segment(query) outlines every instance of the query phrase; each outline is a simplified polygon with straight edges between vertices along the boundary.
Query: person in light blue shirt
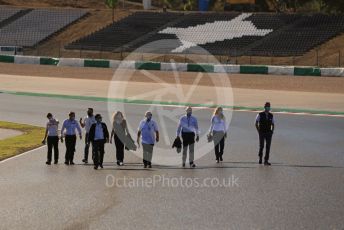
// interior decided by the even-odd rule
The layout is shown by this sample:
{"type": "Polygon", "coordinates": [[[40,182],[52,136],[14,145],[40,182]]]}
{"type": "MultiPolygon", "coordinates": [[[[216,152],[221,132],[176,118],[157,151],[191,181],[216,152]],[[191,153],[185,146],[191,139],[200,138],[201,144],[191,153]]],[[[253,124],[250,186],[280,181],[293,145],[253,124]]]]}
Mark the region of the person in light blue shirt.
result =
{"type": "Polygon", "coordinates": [[[143,150],[143,158],[144,168],[150,168],[152,167],[151,163],[153,152],[154,143],[159,141],[159,132],[157,123],[152,119],[152,113],[148,110],[145,115],[145,119],[143,119],[140,123],[138,128],[137,139],[138,146],[140,146],[140,137],[141,139],[143,150]]]}
{"type": "Polygon", "coordinates": [[[82,139],[82,132],[78,122],[75,119],[75,113],[70,111],[69,115],[69,119],[66,119],[63,123],[63,125],[61,131],[61,142],[63,142],[63,137],[65,137],[66,152],[65,157],[65,164],[68,165],[74,165],[73,159],[74,159],[75,148],[76,142],[76,130],[78,131],[80,139],[82,139]]]}
{"type": "Polygon", "coordinates": [[[198,143],[199,139],[199,131],[197,118],[192,115],[192,108],[187,106],[186,111],[186,115],[185,115],[180,118],[176,134],[178,138],[182,137],[183,145],[182,166],[185,167],[185,163],[187,155],[187,151],[189,147],[189,159],[190,167],[194,168],[196,165],[194,162],[194,148],[195,138],[198,143]]]}

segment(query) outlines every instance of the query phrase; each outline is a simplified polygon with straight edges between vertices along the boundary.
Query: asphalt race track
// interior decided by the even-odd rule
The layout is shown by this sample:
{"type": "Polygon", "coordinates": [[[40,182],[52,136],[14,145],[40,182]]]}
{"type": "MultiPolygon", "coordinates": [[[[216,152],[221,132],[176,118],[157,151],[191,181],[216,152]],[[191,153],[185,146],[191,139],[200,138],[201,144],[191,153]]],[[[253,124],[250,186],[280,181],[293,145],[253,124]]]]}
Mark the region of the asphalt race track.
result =
{"type": "MultiPolygon", "coordinates": [[[[125,156],[125,167],[114,166],[115,154],[114,145],[107,144],[104,169],[95,171],[91,165],[83,165],[81,161],[83,153],[83,141],[77,140],[76,166],[64,166],[64,145],[60,144],[60,161],[58,165],[46,166],[46,147],[0,163],[0,229],[200,229],[343,229],[344,222],[344,118],[319,116],[276,114],[276,130],[273,138],[271,156],[272,167],[258,166],[257,161],[258,138],[254,126],[255,112],[234,112],[226,145],[223,164],[215,164],[213,151],[196,161],[197,169],[181,168],[180,164],[175,166],[153,165],[153,169],[143,169],[140,158],[129,152],[125,156]],[[122,178],[163,178],[190,178],[202,180],[206,178],[233,179],[231,186],[189,186],[164,186],[160,183],[150,186],[123,187],[113,185],[109,179],[122,178]]],[[[97,113],[102,113],[109,127],[109,119],[107,115],[107,103],[101,102],[20,96],[4,94],[0,94],[0,120],[10,121],[44,126],[46,112],[52,112],[61,121],[65,118],[70,110],[75,110],[77,118],[85,115],[86,108],[93,107],[97,113]]],[[[129,123],[136,128],[148,106],[131,104],[126,106],[125,113],[129,123]]],[[[201,109],[194,113],[198,118],[203,132],[207,129],[212,111],[201,109]]],[[[167,123],[168,136],[173,137],[176,123],[167,123]]],[[[154,154],[164,154],[163,150],[154,154]]],[[[163,142],[157,145],[163,148],[163,142]]]]}

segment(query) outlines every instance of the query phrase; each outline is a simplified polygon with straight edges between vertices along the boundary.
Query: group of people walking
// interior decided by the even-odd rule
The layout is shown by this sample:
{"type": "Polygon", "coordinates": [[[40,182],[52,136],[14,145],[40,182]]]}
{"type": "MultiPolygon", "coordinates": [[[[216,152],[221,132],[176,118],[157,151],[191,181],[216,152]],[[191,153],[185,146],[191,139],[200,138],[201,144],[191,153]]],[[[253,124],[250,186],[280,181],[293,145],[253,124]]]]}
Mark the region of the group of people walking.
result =
{"type": "MultiPolygon", "coordinates": [[[[85,138],[84,157],[82,161],[86,164],[88,163],[89,153],[91,146],[94,169],[103,168],[104,153],[105,155],[104,147],[106,143],[115,143],[116,149],[116,162],[118,166],[124,166],[124,150],[136,150],[136,145],[129,132],[127,122],[122,112],[118,111],[112,116],[112,125],[111,134],[109,133],[107,125],[103,122],[100,114],[94,115],[93,108],[88,108],[86,117],[77,121],[74,112],[69,112],[69,118],[63,121],[59,139],[59,121],[50,113],[47,114],[46,132],[42,143],[47,143],[48,148],[46,164],[50,165],[52,161],[52,153],[54,149],[54,164],[58,164],[59,156],[59,151],[58,146],[59,140],[66,145],[65,162],[66,165],[74,165],[74,157],[77,135],[82,139],[82,128],[84,128],[86,133],[85,138]]],[[[199,134],[198,120],[192,113],[192,108],[187,106],[186,113],[179,120],[173,147],[176,147],[178,152],[182,149],[182,167],[186,167],[186,160],[189,152],[189,164],[191,168],[195,168],[194,155],[194,150],[195,142],[199,142],[199,134]]],[[[147,111],[144,118],[140,122],[138,127],[136,143],[139,148],[142,145],[144,168],[152,168],[153,147],[159,140],[159,128],[157,123],[152,117],[152,113],[147,111]]],[[[259,164],[263,164],[263,150],[266,142],[266,153],[264,159],[264,165],[270,165],[269,160],[269,156],[272,136],[275,127],[273,115],[270,111],[270,103],[266,102],[264,107],[264,111],[260,112],[256,118],[255,125],[259,135],[259,164]]],[[[214,111],[207,137],[209,142],[214,142],[214,151],[217,164],[223,160],[224,148],[227,135],[228,125],[222,108],[218,107],[214,111]]]]}

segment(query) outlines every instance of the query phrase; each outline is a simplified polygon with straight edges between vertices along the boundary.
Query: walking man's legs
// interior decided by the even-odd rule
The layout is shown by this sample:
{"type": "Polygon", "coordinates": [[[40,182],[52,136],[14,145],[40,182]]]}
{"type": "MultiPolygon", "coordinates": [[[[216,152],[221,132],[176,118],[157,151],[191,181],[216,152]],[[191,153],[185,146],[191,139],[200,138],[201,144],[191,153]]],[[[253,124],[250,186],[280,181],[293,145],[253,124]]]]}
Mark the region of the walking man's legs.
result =
{"type": "Polygon", "coordinates": [[[263,157],[264,142],[264,135],[263,133],[259,133],[259,154],[258,154],[260,162],[261,164],[262,155],[263,157]]]}
{"type": "Polygon", "coordinates": [[[59,155],[59,150],[58,145],[59,139],[56,135],[56,137],[53,137],[53,141],[54,155],[54,164],[57,164],[58,163],[59,155]]]}
{"type": "Polygon", "coordinates": [[[267,133],[265,136],[266,144],[266,151],[264,159],[265,162],[268,162],[269,160],[270,149],[272,137],[272,134],[271,133],[267,133]]]}
{"type": "Polygon", "coordinates": [[[49,135],[47,139],[47,145],[48,149],[47,154],[47,163],[51,163],[52,157],[53,139],[52,141],[52,139],[49,135]]]}

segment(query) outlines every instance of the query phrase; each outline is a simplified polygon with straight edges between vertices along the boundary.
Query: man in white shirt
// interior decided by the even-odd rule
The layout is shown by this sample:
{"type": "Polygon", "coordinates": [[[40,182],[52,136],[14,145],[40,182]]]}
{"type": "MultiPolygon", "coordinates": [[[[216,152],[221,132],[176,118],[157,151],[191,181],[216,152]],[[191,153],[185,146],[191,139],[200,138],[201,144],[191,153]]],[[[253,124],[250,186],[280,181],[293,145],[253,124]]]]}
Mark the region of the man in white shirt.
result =
{"type": "Polygon", "coordinates": [[[45,137],[44,138],[42,142],[44,144],[45,144],[47,139],[48,150],[47,155],[47,160],[46,164],[49,165],[51,165],[52,157],[52,151],[54,148],[54,164],[57,164],[58,162],[59,156],[58,141],[59,143],[58,130],[59,121],[55,119],[51,113],[48,113],[47,116],[48,121],[46,125],[45,137]]]}
{"type": "Polygon", "coordinates": [[[194,168],[197,166],[194,162],[194,151],[195,135],[197,143],[199,140],[199,131],[197,118],[192,115],[192,108],[187,106],[186,111],[186,115],[182,116],[179,121],[179,123],[176,134],[178,138],[182,137],[183,145],[182,166],[185,167],[185,163],[187,155],[187,151],[189,147],[189,159],[190,167],[194,168]]]}
{"type": "Polygon", "coordinates": [[[80,127],[78,122],[75,119],[75,113],[70,111],[69,115],[69,119],[66,119],[63,123],[63,125],[61,131],[61,142],[63,142],[63,137],[65,137],[66,152],[65,157],[65,164],[68,165],[74,165],[73,159],[74,159],[75,148],[76,144],[76,130],[78,131],[80,139],[82,139],[82,131],[80,127]]]}
{"type": "Polygon", "coordinates": [[[140,138],[141,136],[141,140],[143,149],[143,158],[144,168],[150,168],[152,167],[151,160],[152,162],[153,149],[155,142],[159,142],[159,132],[157,123],[152,119],[152,113],[148,110],[145,115],[145,119],[143,119],[140,123],[138,128],[137,139],[138,146],[140,146],[140,138]]]}
{"type": "MultiPolygon", "coordinates": [[[[85,128],[86,133],[85,136],[85,145],[84,154],[84,158],[82,161],[86,164],[88,163],[88,159],[90,143],[88,140],[89,134],[90,129],[92,125],[96,123],[96,122],[95,118],[93,114],[94,114],[93,108],[88,108],[87,115],[84,119],[83,121],[81,117],[79,122],[81,127],[81,128],[85,128]]],[[[93,145],[92,148],[92,159],[94,154],[94,152],[93,145]]]]}

